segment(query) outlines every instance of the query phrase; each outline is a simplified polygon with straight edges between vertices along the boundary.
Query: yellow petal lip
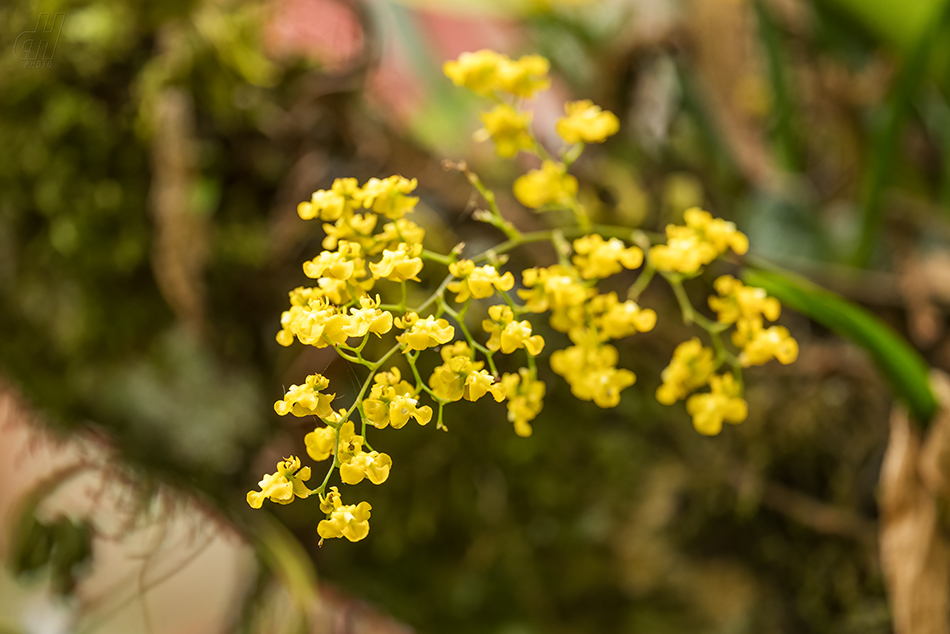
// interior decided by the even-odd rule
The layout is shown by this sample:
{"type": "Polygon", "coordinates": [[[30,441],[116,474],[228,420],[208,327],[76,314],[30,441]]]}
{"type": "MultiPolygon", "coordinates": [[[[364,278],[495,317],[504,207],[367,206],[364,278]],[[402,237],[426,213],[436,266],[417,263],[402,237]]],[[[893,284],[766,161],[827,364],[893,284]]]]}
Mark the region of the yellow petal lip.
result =
{"type": "Polygon", "coordinates": [[[490,96],[497,92],[506,92],[521,98],[531,98],[536,92],[547,89],[550,85],[548,74],[550,63],[546,58],[536,55],[527,55],[515,60],[491,50],[484,49],[477,51],[463,53],[455,60],[446,61],[443,65],[443,73],[457,86],[463,86],[480,95],[490,96]]]}
{"type": "Polygon", "coordinates": [[[344,505],[340,499],[338,492],[334,489],[328,497],[326,502],[320,507],[330,516],[318,524],[317,531],[321,538],[326,539],[344,537],[352,542],[360,541],[368,535],[371,505],[365,501],[355,505],[344,505]]]}
{"type": "Polygon", "coordinates": [[[273,502],[280,504],[290,504],[296,497],[307,498],[312,492],[304,484],[311,476],[309,467],[300,468],[300,459],[295,456],[290,456],[277,464],[277,469],[276,473],[264,475],[259,484],[260,491],[247,492],[246,499],[251,508],[260,509],[265,499],[269,499],[273,502]]]}
{"type": "Polygon", "coordinates": [[[578,183],[575,177],[567,173],[566,168],[563,164],[548,160],[544,160],[540,169],[534,169],[516,179],[513,186],[513,192],[517,200],[526,207],[536,209],[546,207],[569,206],[576,196],[578,189],[578,183]]]}
{"type": "Polygon", "coordinates": [[[620,126],[618,118],[611,112],[603,110],[588,100],[570,102],[565,105],[566,117],[559,119],[556,125],[557,134],[568,144],[583,142],[588,143],[600,143],[618,132],[620,126]]]}

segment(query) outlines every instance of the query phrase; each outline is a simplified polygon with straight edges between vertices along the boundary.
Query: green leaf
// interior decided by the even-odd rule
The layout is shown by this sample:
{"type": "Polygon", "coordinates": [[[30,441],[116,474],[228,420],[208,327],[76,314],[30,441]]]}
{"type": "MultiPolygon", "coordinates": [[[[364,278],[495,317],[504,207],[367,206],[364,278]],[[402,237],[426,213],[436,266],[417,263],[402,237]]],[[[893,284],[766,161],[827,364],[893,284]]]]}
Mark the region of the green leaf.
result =
{"type": "Polygon", "coordinates": [[[797,276],[783,272],[746,269],[742,276],[747,284],[764,289],[787,306],[807,316],[838,334],[849,339],[869,352],[878,367],[900,398],[905,401],[916,418],[926,426],[937,409],[937,403],[929,384],[929,365],[918,352],[881,320],[866,310],[797,276]]]}
{"type": "Polygon", "coordinates": [[[909,52],[913,47],[929,24],[931,24],[944,4],[944,0],[916,0],[912,2],[895,2],[891,0],[820,0],[819,4],[830,6],[850,16],[874,34],[904,52],[909,52]]]}
{"type": "Polygon", "coordinates": [[[242,507],[243,515],[248,521],[248,529],[260,561],[269,568],[290,594],[298,611],[298,615],[305,623],[310,609],[316,603],[318,594],[316,570],[310,557],[299,541],[284,525],[268,512],[249,512],[242,507]]]}

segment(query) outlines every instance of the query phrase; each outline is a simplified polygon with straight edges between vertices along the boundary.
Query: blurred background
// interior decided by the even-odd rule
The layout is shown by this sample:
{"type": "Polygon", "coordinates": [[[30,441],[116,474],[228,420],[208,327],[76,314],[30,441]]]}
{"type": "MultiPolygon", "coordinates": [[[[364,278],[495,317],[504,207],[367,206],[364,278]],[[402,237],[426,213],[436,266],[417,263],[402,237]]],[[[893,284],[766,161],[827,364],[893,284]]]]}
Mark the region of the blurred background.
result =
{"type": "MultiPolygon", "coordinates": [[[[621,132],[576,163],[583,201],[597,221],[658,231],[694,204],[739,223],[755,256],[805,276],[871,312],[935,367],[950,371],[950,65],[949,12],[942,0],[366,0],[15,1],[0,5],[0,510],[6,571],[0,583],[0,632],[416,632],[469,634],[892,632],[877,546],[877,486],[895,394],[867,351],[840,338],[826,325],[787,309],[782,319],[802,345],[798,363],[746,372],[750,419],[712,439],[696,434],[682,406],[662,407],[652,396],[676,343],[700,333],[683,325],[670,289],[656,282],[640,299],[661,316],[656,331],[618,343],[622,362],[639,376],[615,410],[575,400],[541,359],[549,395],[530,439],[516,437],[498,405],[468,403],[448,409],[448,434],[414,426],[374,437],[396,465],[386,486],[360,485],[358,494],[373,506],[372,532],[358,545],[335,539],[317,547],[318,500],[250,512],[243,497],[282,455],[301,454],[309,421],[279,419],[271,404],[309,372],[324,372],[346,399],[362,381],[326,349],[282,348],[274,341],[289,290],[306,282],[299,265],[319,252],[322,230],[297,218],[296,204],[341,176],[419,178],[419,218],[431,249],[444,251],[463,239],[477,251],[503,237],[472,220],[473,194],[461,175],[441,169],[442,159],[464,159],[498,194],[501,208],[523,231],[544,227],[547,219],[525,211],[511,196],[511,183],[531,163],[496,159],[491,146],[471,141],[483,103],[442,76],[442,62],[478,48],[549,57],[555,85],[534,104],[538,133],[548,139],[565,100],[588,98],[621,117],[621,132]]],[[[514,254],[512,269],[552,263],[553,251],[533,247],[514,254]]],[[[722,264],[705,273],[706,282],[735,269],[722,264]]],[[[704,284],[696,283],[694,305],[704,305],[704,284]]]]}

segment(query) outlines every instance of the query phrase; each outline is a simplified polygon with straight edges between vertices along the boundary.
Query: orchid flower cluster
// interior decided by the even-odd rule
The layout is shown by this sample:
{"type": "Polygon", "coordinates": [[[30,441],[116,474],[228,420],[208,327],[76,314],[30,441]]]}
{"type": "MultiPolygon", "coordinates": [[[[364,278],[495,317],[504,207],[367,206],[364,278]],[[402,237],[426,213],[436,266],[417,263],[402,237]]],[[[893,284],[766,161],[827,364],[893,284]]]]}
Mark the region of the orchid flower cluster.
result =
{"type": "Polygon", "coordinates": [[[299,343],[333,350],[345,360],[369,371],[352,404],[337,408],[328,378],[316,373],[288,390],[274,411],[321,421],[304,439],[307,455],[316,462],[330,461],[323,483],[312,491],[307,485],[312,471],[295,456],[287,458],[246,497],[251,507],[260,508],[266,498],[283,505],[316,493],[325,516],[316,529],[321,537],[361,540],[368,534],[371,506],[366,502],[345,505],[338,486],[329,486],[335,471],[343,484],[385,483],[393,466],[391,457],[372,448],[367,437],[368,429],[401,428],[412,422],[444,429],[444,409],[453,403],[488,398],[503,404],[516,435],[527,437],[542,408],[547,385],[538,377],[537,359],[547,346],[528,316],[547,314],[552,330],[566,335],[571,344],[550,354],[550,368],[567,382],[574,396],[603,408],[615,407],[636,376],[618,365],[619,353],[610,342],[653,330],[658,314],[636,302],[657,272],[670,283],[686,321],[705,329],[712,347],[695,337],[676,347],[655,397],[666,406],[683,399],[697,431],[710,436],[719,433],[724,422],[739,423],[747,417],[741,370],[775,360],[787,365],[798,356],[797,344],[785,327],[766,324],[779,318],[779,301],[726,275],[717,279],[708,304],[718,319],[708,319],[690,305],[682,284],[698,276],[708,264],[730,252],[740,256],[748,250],[748,239],[734,225],[695,207],[684,213],[684,225],[668,225],[665,239],[653,244],[645,232],[593,224],[577,197],[578,181],[568,170],[588,143],[600,143],[620,129],[617,116],[587,101],[569,102],[555,128],[564,145],[554,155],[538,142],[531,127],[532,112],[520,108],[523,100],[550,86],[548,60],[535,54],[515,60],[484,49],[445,63],[444,72],[455,84],[492,99],[497,105],[480,115],[484,126],[474,137],[493,141],[498,155],[508,158],[522,152],[535,155],[541,163],[513,182],[514,198],[535,211],[570,209],[576,223],[553,230],[523,233],[504,217],[493,194],[465,164],[448,166],[462,172],[488,205],[474,217],[499,229],[507,239],[486,252],[465,256],[463,243],[444,255],[425,248],[425,229],[409,219],[419,200],[413,193],[418,181],[397,175],[360,182],[343,177],[298,206],[300,218],[323,221],[323,251],[302,266],[314,285],[293,290],[276,339],[283,346],[299,343]],[[559,262],[519,272],[503,271],[508,251],[538,240],[553,243],[559,262]],[[407,305],[407,285],[420,283],[419,273],[427,266],[443,267],[447,274],[432,294],[416,306],[407,305]],[[642,269],[626,296],[598,290],[598,282],[627,270],[642,269]],[[392,346],[375,360],[362,355],[368,340],[391,336],[392,346]],[[384,304],[376,287],[384,279],[402,299],[384,304]],[[425,377],[417,361],[437,353],[439,364],[425,377]],[[486,318],[472,325],[465,318],[474,304],[486,318]],[[731,327],[734,352],[725,345],[722,334],[731,327]],[[513,371],[499,372],[502,359],[513,371]]]}

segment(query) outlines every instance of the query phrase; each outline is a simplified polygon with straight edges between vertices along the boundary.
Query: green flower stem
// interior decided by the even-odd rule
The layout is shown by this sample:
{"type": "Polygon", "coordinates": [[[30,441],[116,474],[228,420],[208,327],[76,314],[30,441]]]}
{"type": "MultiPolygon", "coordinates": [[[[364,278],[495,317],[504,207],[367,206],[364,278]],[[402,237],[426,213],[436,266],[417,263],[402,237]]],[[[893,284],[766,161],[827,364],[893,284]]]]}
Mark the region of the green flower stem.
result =
{"type": "Polygon", "coordinates": [[[655,267],[647,261],[642,271],[634,283],[628,290],[627,295],[628,299],[635,301],[637,301],[642,293],[648,286],[652,280],[656,272],[655,267]]]}
{"type": "Polygon", "coordinates": [[[422,250],[420,257],[424,260],[430,260],[447,266],[453,262],[453,258],[449,255],[444,255],[425,249],[422,250]]]}
{"type": "Polygon", "coordinates": [[[710,337],[713,347],[716,352],[716,370],[725,362],[734,368],[739,368],[738,358],[727,350],[721,337],[723,331],[728,329],[730,325],[708,319],[694,308],[690,302],[682,285],[682,280],[680,274],[660,272],[670,284],[678,301],[685,324],[695,324],[706,330],[710,337]]]}
{"type": "Polygon", "coordinates": [[[632,230],[631,241],[643,251],[645,259],[648,255],[648,253],[653,243],[661,243],[665,242],[666,238],[665,234],[654,232],[648,232],[638,229],[632,230]]]}
{"type": "Polygon", "coordinates": [[[322,501],[324,498],[326,487],[329,482],[332,475],[339,463],[337,458],[339,445],[340,429],[342,427],[342,423],[337,427],[335,429],[335,434],[333,458],[323,481],[316,491],[322,501]]]}
{"type": "Polygon", "coordinates": [[[489,260],[525,244],[537,242],[549,242],[552,238],[553,234],[553,230],[524,233],[517,239],[508,240],[471,258],[472,261],[476,263],[489,260]]]}
{"type": "MultiPolygon", "coordinates": [[[[374,372],[377,370],[401,347],[399,343],[397,343],[386,352],[381,358],[376,361],[372,363],[371,368],[374,372]]],[[[365,389],[367,384],[365,382],[361,394],[365,389]]],[[[368,380],[373,377],[370,377],[366,380],[368,380]]]]}
{"type": "Polygon", "coordinates": [[[530,311],[524,305],[518,304],[515,302],[507,291],[499,291],[499,293],[505,301],[516,317],[530,311]]]}
{"type": "Polygon", "coordinates": [[[438,299],[443,297],[443,294],[447,286],[454,278],[451,274],[446,276],[434,292],[418,307],[410,310],[413,312],[419,313],[426,309],[430,305],[438,299]]]}
{"type": "Polygon", "coordinates": [[[508,252],[522,245],[537,242],[548,242],[552,241],[555,231],[560,231],[565,239],[574,239],[588,234],[595,233],[607,238],[615,237],[625,241],[636,243],[635,238],[645,236],[652,242],[661,242],[665,239],[662,233],[646,232],[625,227],[611,225],[593,224],[586,230],[579,226],[566,227],[561,229],[523,233],[516,239],[510,239],[471,258],[476,263],[508,252]]]}
{"type": "Polygon", "coordinates": [[[472,299],[471,297],[465,301],[462,307],[458,312],[458,320],[464,320],[467,311],[471,304],[472,299]]]}
{"type": "Polygon", "coordinates": [[[500,376],[498,371],[493,360],[494,352],[491,351],[484,347],[479,345],[478,349],[482,351],[486,358],[487,359],[492,376],[496,378],[500,376]]]}
{"type": "Polygon", "coordinates": [[[561,159],[565,166],[568,170],[572,164],[578,159],[585,149],[585,144],[582,142],[578,142],[566,148],[564,152],[561,155],[561,159]]]}
{"type": "Polygon", "coordinates": [[[571,267],[569,256],[572,251],[571,245],[566,239],[563,232],[560,230],[553,230],[551,238],[551,242],[554,247],[560,264],[565,267],[571,267]]]}
{"type": "Polygon", "coordinates": [[[742,369],[740,363],[734,363],[733,366],[733,373],[735,380],[739,387],[739,394],[741,395],[744,391],[744,387],[742,375],[742,369]]]}
{"type": "Polygon", "coordinates": [[[356,287],[348,280],[345,282],[348,295],[350,296],[350,300],[345,304],[345,307],[355,306],[359,305],[359,299],[360,293],[356,287]]]}
{"type": "Polygon", "coordinates": [[[483,345],[475,341],[473,336],[467,327],[462,316],[457,312],[446,305],[444,298],[439,301],[443,310],[451,316],[458,325],[470,347],[474,350],[481,352],[487,359],[492,375],[497,376],[497,370],[493,361],[493,356],[494,352],[488,349],[483,345]]]}
{"type": "Polygon", "coordinates": [[[363,439],[363,444],[369,451],[373,451],[372,447],[368,442],[366,433],[367,425],[366,417],[363,410],[362,402],[358,402],[357,409],[361,419],[361,435],[363,439]]]}
{"type": "Polygon", "coordinates": [[[545,147],[539,142],[530,129],[529,128],[529,133],[534,143],[533,148],[526,149],[528,152],[532,152],[542,160],[554,161],[554,159],[545,147]]]}
{"type": "Polygon", "coordinates": [[[436,428],[444,431],[448,431],[446,427],[443,422],[443,413],[444,403],[441,399],[437,402],[439,407],[438,410],[436,428]]]}
{"type": "Polygon", "coordinates": [[[412,308],[408,308],[392,304],[381,304],[378,308],[385,310],[403,312],[411,312],[420,313],[433,303],[437,298],[442,297],[446,287],[455,277],[451,275],[447,275],[440,284],[440,285],[424,302],[417,307],[412,308]]]}
{"type": "Polygon", "coordinates": [[[490,215],[482,219],[500,230],[510,239],[514,240],[519,239],[522,234],[512,223],[504,219],[496,200],[494,192],[485,186],[477,175],[469,169],[464,161],[459,163],[446,162],[444,165],[447,169],[456,169],[462,172],[470,183],[479,193],[489,206],[490,215]]]}
{"type": "MultiPolygon", "coordinates": [[[[554,161],[554,159],[548,150],[540,142],[534,132],[533,128],[529,125],[525,129],[532,142],[532,147],[524,148],[526,152],[534,154],[543,161],[544,160],[554,161]]],[[[520,99],[518,103],[515,104],[516,109],[520,110],[520,99]]]]}
{"type": "MultiPolygon", "coordinates": [[[[366,440],[366,420],[361,407],[363,398],[377,371],[401,346],[397,343],[386,352],[381,358],[374,362],[362,361],[371,371],[363,383],[354,403],[343,417],[340,424],[336,426],[334,453],[334,458],[322,484],[316,491],[322,497],[334,470],[339,466],[338,455],[340,428],[342,428],[342,423],[349,420],[354,411],[359,410],[362,426],[362,433],[365,444],[372,452],[372,448],[366,440]]],[[[333,346],[340,354],[340,350],[333,346]]]]}
{"type": "Polygon", "coordinates": [[[368,335],[365,335],[360,344],[356,347],[352,347],[344,343],[338,344],[332,344],[343,357],[352,362],[361,364],[368,367],[372,366],[371,362],[366,361],[362,356],[361,352],[365,346],[368,339],[368,335]],[[355,353],[355,361],[352,356],[341,353],[340,348],[347,350],[351,352],[355,353]]]}
{"type": "Polygon", "coordinates": [[[492,213],[488,213],[476,211],[475,215],[473,217],[477,220],[488,223],[502,231],[507,236],[513,239],[517,239],[519,232],[515,229],[513,224],[499,217],[492,213]]]}
{"type": "Polygon", "coordinates": [[[349,419],[358,406],[362,403],[362,399],[370,385],[374,376],[379,369],[393,353],[400,349],[400,345],[398,343],[392,347],[378,360],[367,365],[371,372],[364,381],[354,403],[346,413],[343,418],[344,421],[349,419]]]}
{"type": "Polygon", "coordinates": [[[532,127],[528,126],[526,130],[533,143],[533,147],[524,149],[529,153],[533,153],[543,161],[545,160],[554,161],[554,159],[548,150],[540,142],[534,132],[532,127]]]}
{"type": "Polygon", "coordinates": [[[724,324],[710,320],[694,309],[688,298],[682,285],[682,280],[678,274],[661,273],[669,283],[673,290],[682,312],[684,321],[687,325],[695,323],[711,333],[718,333],[728,328],[728,324],[724,324]]]}
{"type": "Polygon", "coordinates": [[[417,358],[419,353],[410,353],[405,355],[405,359],[409,365],[414,377],[416,380],[416,385],[414,391],[415,395],[417,395],[424,390],[425,386],[415,364],[417,358]]]}
{"type": "MultiPolygon", "coordinates": [[[[334,349],[340,357],[352,363],[360,364],[361,365],[365,365],[365,362],[359,357],[350,355],[345,352],[339,348],[344,347],[341,343],[341,345],[331,345],[330,347],[334,349]]],[[[351,348],[347,347],[347,348],[352,350],[351,348]]]]}
{"type": "Polygon", "coordinates": [[[407,287],[404,279],[401,283],[401,300],[399,306],[401,311],[405,312],[406,308],[407,296],[407,287]]]}
{"type": "MultiPolygon", "coordinates": [[[[323,481],[320,486],[315,491],[322,500],[325,496],[326,487],[329,482],[331,477],[337,466],[337,461],[334,455],[334,457],[323,481]]],[[[337,433],[337,440],[335,450],[338,448],[339,437],[339,433],[337,433]]]]}
{"type": "Polygon", "coordinates": [[[475,347],[474,339],[464,322],[462,316],[456,311],[447,305],[447,301],[443,298],[439,298],[438,302],[444,312],[448,313],[459,326],[470,346],[475,347]]]}
{"type": "Polygon", "coordinates": [[[735,369],[740,367],[739,366],[737,358],[726,349],[719,332],[709,332],[714,349],[716,352],[716,363],[715,370],[721,367],[723,363],[727,363],[735,369]]]}
{"type": "Polygon", "coordinates": [[[570,208],[576,219],[581,230],[585,233],[589,233],[592,227],[589,215],[585,207],[574,197],[571,202],[570,208]]]}
{"type": "Polygon", "coordinates": [[[419,351],[414,354],[408,354],[406,357],[408,363],[416,380],[415,392],[418,394],[420,390],[424,391],[432,397],[437,402],[441,402],[441,399],[435,395],[434,391],[427,385],[423,381],[416,365],[416,361],[419,355],[419,351]]]}

